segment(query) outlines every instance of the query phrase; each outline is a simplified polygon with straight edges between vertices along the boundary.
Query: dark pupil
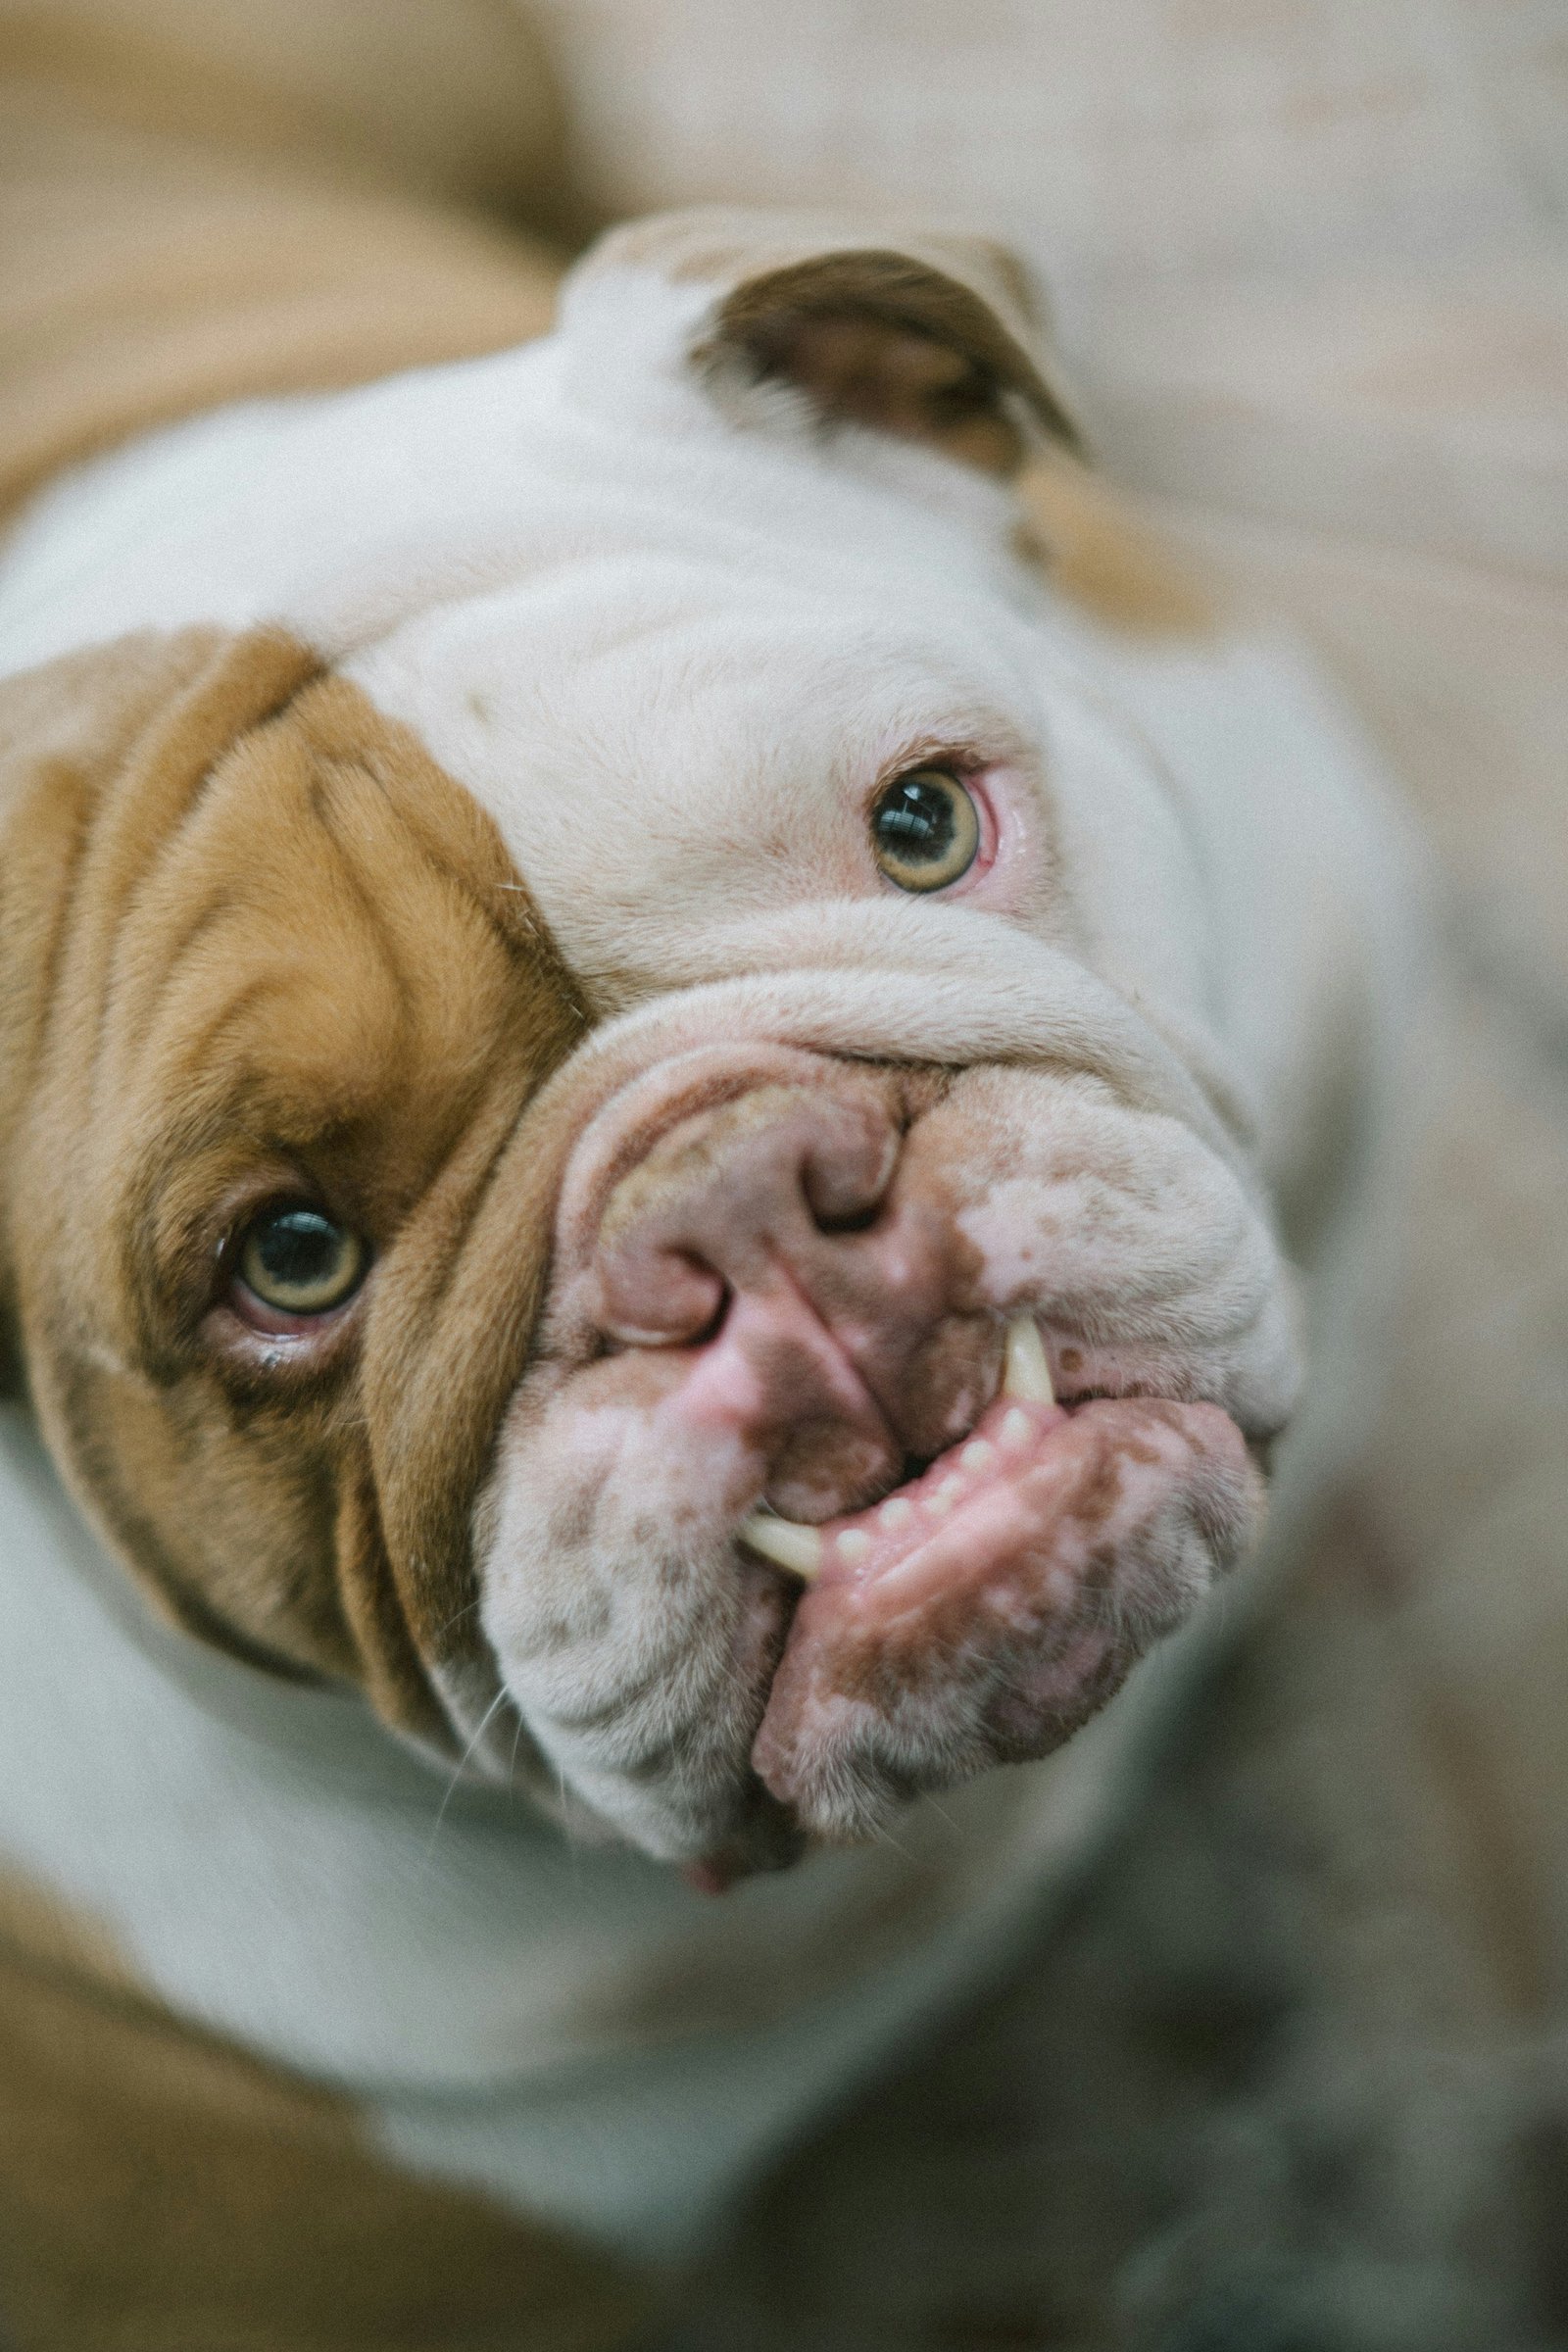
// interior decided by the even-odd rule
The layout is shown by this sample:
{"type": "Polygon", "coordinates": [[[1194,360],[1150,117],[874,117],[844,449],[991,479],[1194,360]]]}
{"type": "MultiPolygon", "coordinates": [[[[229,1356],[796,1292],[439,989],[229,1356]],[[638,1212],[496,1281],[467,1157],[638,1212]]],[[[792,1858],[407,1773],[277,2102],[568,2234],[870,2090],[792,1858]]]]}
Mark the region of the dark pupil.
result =
{"type": "Polygon", "coordinates": [[[317,1212],[302,1209],[285,1212],[268,1220],[257,1235],[257,1247],[262,1265],[270,1278],[284,1287],[310,1287],[332,1275],[339,1261],[342,1238],[339,1228],[317,1212]]]}
{"type": "Polygon", "coordinates": [[[951,852],[956,827],[952,789],[930,780],[911,778],[897,783],[879,804],[874,815],[874,829],[878,843],[905,864],[941,863],[951,852]]]}

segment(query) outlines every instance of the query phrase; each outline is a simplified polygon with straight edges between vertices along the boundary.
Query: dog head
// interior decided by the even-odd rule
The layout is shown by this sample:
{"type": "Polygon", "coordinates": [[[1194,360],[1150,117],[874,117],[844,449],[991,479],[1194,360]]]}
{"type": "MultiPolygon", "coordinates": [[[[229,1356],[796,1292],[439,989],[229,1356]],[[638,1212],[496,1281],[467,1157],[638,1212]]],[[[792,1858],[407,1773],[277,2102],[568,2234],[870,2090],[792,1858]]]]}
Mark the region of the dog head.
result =
{"type": "Polygon", "coordinates": [[[382,484],[378,537],[350,551],[302,494],[300,582],[264,629],[188,628],[70,657],[11,684],[5,922],[5,1278],[12,1333],[53,1449],[113,1544],[187,1628],[275,1671],[356,1678],[402,1732],[712,1877],[789,1857],[804,1837],[868,1834],[906,1796],[1059,1744],[1250,1542],[1263,1494],[1258,1461],[1298,1384],[1291,1291],[1210,1019],[1204,884],[1167,778],[1079,667],[1019,547],[1014,476],[1034,441],[1071,433],[1019,272],[991,249],[948,239],[874,246],[818,223],[694,216],[620,231],[569,281],[558,333],[522,354],[342,403],[316,431],[382,484]]]}

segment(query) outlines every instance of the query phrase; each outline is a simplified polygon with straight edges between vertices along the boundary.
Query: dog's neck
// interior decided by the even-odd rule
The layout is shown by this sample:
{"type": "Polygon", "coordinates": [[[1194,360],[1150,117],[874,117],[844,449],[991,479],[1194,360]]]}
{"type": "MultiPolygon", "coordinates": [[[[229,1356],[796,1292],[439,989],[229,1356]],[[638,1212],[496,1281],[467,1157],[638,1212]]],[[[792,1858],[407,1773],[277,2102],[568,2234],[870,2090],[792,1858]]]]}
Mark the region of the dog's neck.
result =
{"type": "Polygon", "coordinates": [[[8,1886],[30,1884],[86,1929],[116,1979],[276,2060],[357,2088],[380,2133],[424,2169],[484,2178],[534,2212],[660,2259],[687,2253],[756,2161],[984,1957],[991,1966],[1028,1918],[1028,1888],[1057,1846],[1081,1834],[1108,1786],[1093,1739],[1044,1767],[977,1783],[872,1852],[829,1858],[807,1873],[754,1881],[716,1909],[664,1869],[621,1848],[571,1849],[521,1801],[451,1785],[389,1738],[359,1699],[267,1681],[161,1625],[132,1592],[70,1505],[24,1413],[0,1406],[0,1605],[8,1625],[6,1704],[0,1711],[0,1844],[8,1886]]]}

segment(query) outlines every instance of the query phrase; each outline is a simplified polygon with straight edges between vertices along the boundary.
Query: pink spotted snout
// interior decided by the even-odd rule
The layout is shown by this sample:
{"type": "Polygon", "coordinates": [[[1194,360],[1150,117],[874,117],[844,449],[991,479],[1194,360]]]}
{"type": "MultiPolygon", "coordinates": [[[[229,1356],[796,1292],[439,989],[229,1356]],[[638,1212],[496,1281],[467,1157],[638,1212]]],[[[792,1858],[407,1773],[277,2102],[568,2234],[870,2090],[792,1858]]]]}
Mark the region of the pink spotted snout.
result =
{"type": "Polygon", "coordinates": [[[1262,1519],[1261,1443],[1282,1421],[1296,1373],[1290,1320],[1272,1238],[1224,1163],[1176,1120],[1123,1102],[1102,1082],[1031,1070],[893,1068],[763,1044],[681,1053],[621,1087],[581,1130],[560,1198],[554,1287],[544,1345],[508,1416],[486,1511],[485,1624],[513,1697],[559,1785],[648,1850],[686,1862],[709,1886],[789,1856],[802,1837],[871,1836],[910,1797],[1060,1745],[1250,1544],[1262,1519]]]}

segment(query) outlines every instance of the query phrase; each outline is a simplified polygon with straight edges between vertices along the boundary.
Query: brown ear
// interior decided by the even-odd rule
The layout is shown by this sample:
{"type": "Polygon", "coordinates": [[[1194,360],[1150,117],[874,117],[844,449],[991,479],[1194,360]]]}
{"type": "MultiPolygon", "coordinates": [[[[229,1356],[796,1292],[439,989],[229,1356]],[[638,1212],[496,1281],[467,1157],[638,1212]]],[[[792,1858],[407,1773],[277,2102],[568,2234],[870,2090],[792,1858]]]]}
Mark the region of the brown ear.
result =
{"type": "Polygon", "coordinates": [[[955,459],[1004,477],[1018,471],[1032,439],[1079,447],[1078,431],[1054,381],[1038,296],[1023,266],[1005,250],[979,238],[923,232],[882,239],[827,218],[706,211],[662,217],[616,231],[595,248],[581,275],[620,270],[655,270],[676,288],[713,286],[719,297],[701,321],[689,354],[720,398],[730,401],[757,384],[784,384],[804,394],[824,423],[855,423],[935,448],[955,459]]]}

